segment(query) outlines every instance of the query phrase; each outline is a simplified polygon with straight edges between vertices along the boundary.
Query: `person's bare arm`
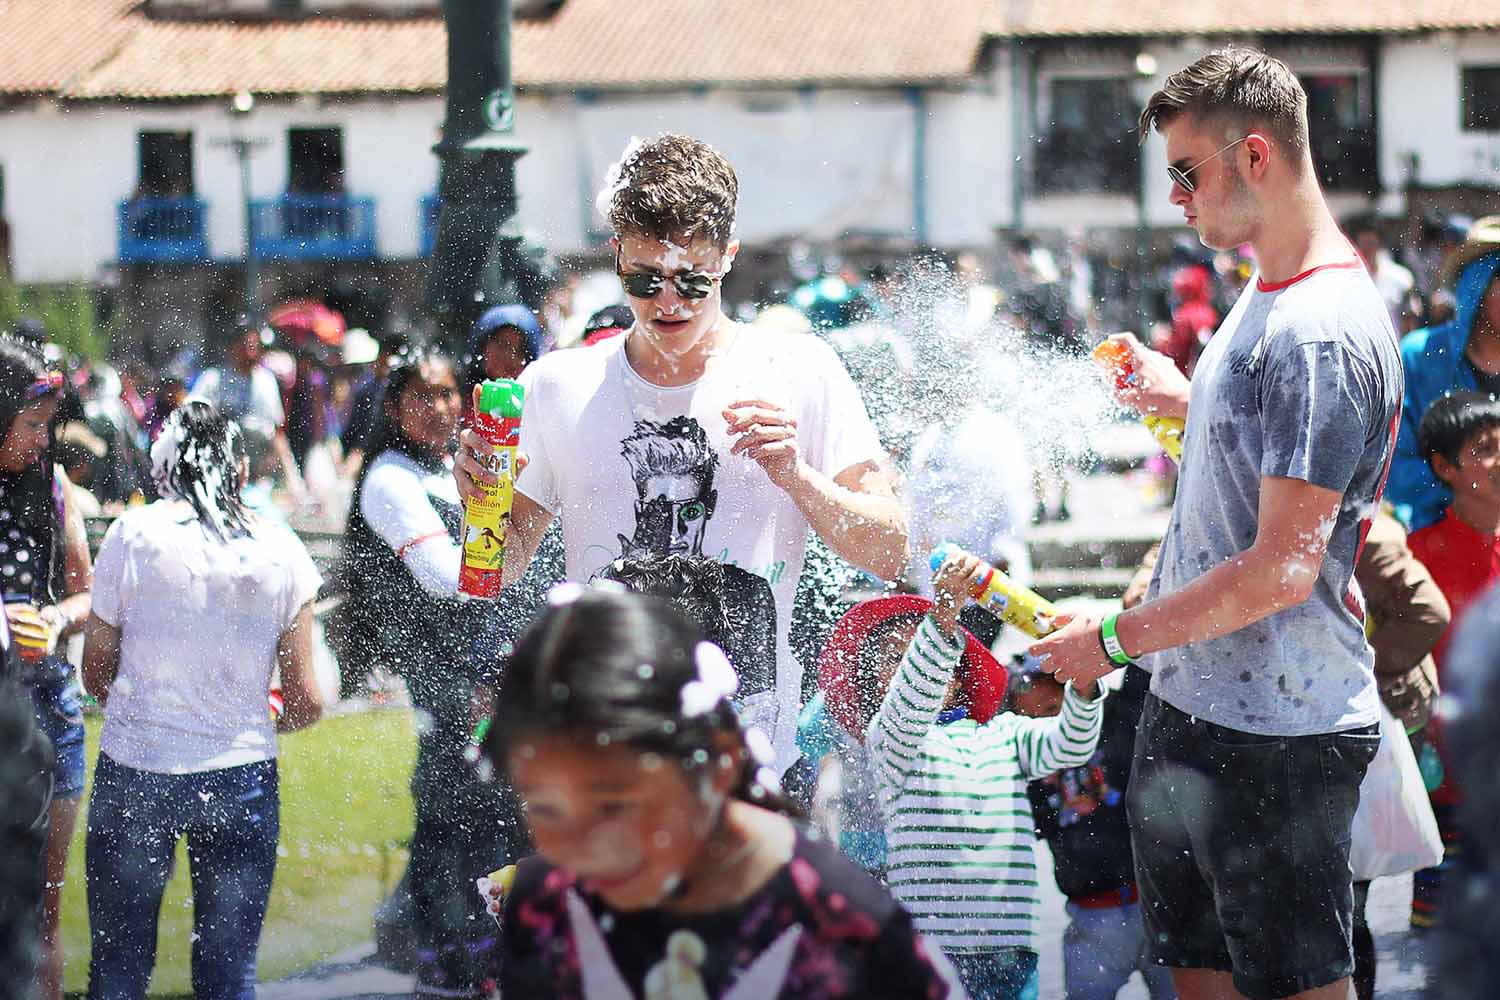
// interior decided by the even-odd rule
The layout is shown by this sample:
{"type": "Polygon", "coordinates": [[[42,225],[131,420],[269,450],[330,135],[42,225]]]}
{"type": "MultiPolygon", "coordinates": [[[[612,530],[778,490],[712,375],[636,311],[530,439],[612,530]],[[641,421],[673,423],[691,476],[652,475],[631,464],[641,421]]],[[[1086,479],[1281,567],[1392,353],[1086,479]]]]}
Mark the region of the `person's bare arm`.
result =
{"type": "Polygon", "coordinates": [[[898,579],[910,561],[906,514],[896,497],[889,473],[875,462],[867,462],[852,466],[831,479],[804,463],[787,492],[812,527],[834,552],[849,562],[886,580],[898,579]]]}
{"type": "Polygon", "coordinates": [[[272,448],[283,474],[289,492],[299,503],[307,498],[305,482],[297,465],[284,429],[278,428],[273,438],[272,448]]]}
{"type": "Polygon", "coordinates": [[[502,575],[502,586],[508,586],[516,582],[522,577],[534,557],[541,540],[554,518],[553,514],[518,490],[514,495],[509,527],[506,533],[505,557],[502,575]]]}
{"type": "Polygon", "coordinates": [[[787,493],[815,531],[840,557],[887,580],[899,578],[909,561],[906,514],[896,497],[889,472],[877,461],[860,462],[841,471],[831,479],[802,459],[796,419],[784,409],[763,399],[733,402],[724,412],[729,434],[735,439],[730,454],[741,454],[759,464],[773,484],[787,493]]]}
{"type": "Polygon", "coordinates": [[[284,704],[284,710],[277,728],[285,733],[311,725],[321,717],[323,710],[323,700],[316,683],[313,653],[313,604],[310,600],[300,608],[293,622],[278,638],[277,654],[284,704]]]}
{"type": "MultiPolygon", "coordinates": [[[[1249,548],[1206,572],[1177,591],[1122,613],[1116,623],[1117,635],[1125,651],[1133,657],[1223,636],[1309,599],[1315,587],[1343,495],[1296,479],[1264,477],[1261,481],[1257,536],[1249,548]]],[[[1032,655],[1050,657],[1046,666],[1061,680],[1098,678],[1115,668],[1105,654],[1098,633],[1099,619],[1089,616],[1068,617],[1059,631],[1031,646],[1032,655]]]]}
{"type": "Polygon", "coordinates": [[[85,520],[73,498],[73,486],[60,468],[55,472],[62,487],[64,501],[63,534],[64,560],[64,587],[66,596],[55,605],[55,616],[49,616],[46,608],[42,609],[43,617],[55,617],[54,625],[61,625],[58,638],[63,638],[82,629],[90,614],[92,581],[92,565],[89,550],[85,520]]]}
{"type": "Polygon", "coordinates": [[[1314,590],[1342,500],[1341,493],[1294,479],[1267,477],[1262,479],[1255,540],[1244,552],[1201,575],[1182,589],[1124,613],[1116,626],[1125,650],[1136,655],[1218,638],[1285,609],[1305,602],[1314,590]]]}
{"type": "Polygon", "coordinates": [[[82,666],[83,688],[102,705],[107,704],[108,694],[119,670],[121,630],[90,613],[85,624],[85,639],[82,666]]]}

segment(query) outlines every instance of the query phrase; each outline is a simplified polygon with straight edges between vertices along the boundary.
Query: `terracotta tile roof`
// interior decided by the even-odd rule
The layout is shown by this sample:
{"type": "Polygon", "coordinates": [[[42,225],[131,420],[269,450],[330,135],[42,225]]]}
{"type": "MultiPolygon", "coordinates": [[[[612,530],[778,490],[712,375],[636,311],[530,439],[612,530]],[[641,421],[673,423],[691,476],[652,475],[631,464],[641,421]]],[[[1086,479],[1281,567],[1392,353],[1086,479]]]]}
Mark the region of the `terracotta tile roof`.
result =
{"type": "Polygon", "coordinates": [[[0,0],[0,94],[55,93],[76,75],[99,63],[132,31],[127,13],[138,0],[0,0]]]}
{"type": "Polygon", "coordinates": [[[1189,3],[1122,3],[1117,0],[996,0],[987,27],[990,34],[1003,37],[1088,36],[1110,35],[1171,36],[1198,35],[1403,33],[1420,31],[1500,28],[1500,4],[1483,0],[1249,0],[1199,0],[1189,3]]]}
{"type": "MultiPolygon", "coordinates": [[[[836,3],[789,3],[785,0],[647,0],[567,0],[551,19],[517,22],[513,45],[516,85],[535,88],[656,88],[698,84],[795,85],[804,82],[858,82],[862,84],[957,81],[973,73],[991,0],[945,0],[945,16],[937,19],[923,0],[841,0],[836,3]]],[[[149,18],[119,1],[91,0],[118,13],[106,30],[112,45],[89,45],[89,51],[56,51],[64,65],[45,81],[71,99],[206,97],[250,90],[260,93],[346,93],[440,91],[447,76],[446,43],[441,18],[375,19],[308,18],[301,21],[172,21],[149,18]]],[[[33,48],[0,33],[0,74],[0,92],[17,90],[18,67],[33,60],[33,48]]],[[[64,35],[77,38],[79,30],[57,11],[61,0],[14,0],[64,35]]]]}
{"type": "Polygon", "coordinates": [[[515,68],[519,82],[538,86],[661,87],[700,83],[787,84],[822,82],[900,83],[966,79],[973,73],[993,0],[807,0],[568,0],[547,24],[522,24],[517,28],[515,68]]]}
{"type": "MultiPolygon", "coordinates": [[[[568,0],[547,20],[518,22],[514,40],[514,72],[519,87],[536,89],[664,89],[698,85],[785,86],[808,84],[896,85],[962,81],[971,75],[986,36],[1042,36],[1401,32],[1448,28],[1500,28],[1500,4],[1471,0],[1204,0],[1163,6],[1104,0],[568,0]]],[[[446,77],[445,30],[437,17],[407,19],[317,18],[287,21],[174,21],[147,17],[137,0],[0,0],[0,94],[51,93],[70,99],[157,99],[219,97],[242,89],[264,94],[437,93],[446,77]]]]}
{"type": "Polygon", "coordinates": [[[109,58],[76,79],[62,94],[69,98],[191,98],[227,95],[242,90],[265,94],[296,93],[420,92],[441,90],[446,77],[445,34],[441,20],[310,19],[291,22],[166,21],[136,17],[128,40],[109,58]]]}
{"type": "MultiPolygon", "coordinates": [[[[517,22],[513,43],[514,77],[521,88],[653,89],[703,84],[786,85],[825,83],[897,84],[963,80],[974,71],[990,0],[945,0],[945,17],[935,19],[926,3],[867,0],[789,3],[784,0],[654,0],[568,0],[551,19],[517,22]]],[[[442,89],[446,74],[445,35],[437,18],[394,20],[316,18],[289,22],[167,21],[131,14],[128,38],[112,55],[75,79],[62,95],[74,99],[207,97],[248,90],[260,93],[436,92],[442,89]]]]}

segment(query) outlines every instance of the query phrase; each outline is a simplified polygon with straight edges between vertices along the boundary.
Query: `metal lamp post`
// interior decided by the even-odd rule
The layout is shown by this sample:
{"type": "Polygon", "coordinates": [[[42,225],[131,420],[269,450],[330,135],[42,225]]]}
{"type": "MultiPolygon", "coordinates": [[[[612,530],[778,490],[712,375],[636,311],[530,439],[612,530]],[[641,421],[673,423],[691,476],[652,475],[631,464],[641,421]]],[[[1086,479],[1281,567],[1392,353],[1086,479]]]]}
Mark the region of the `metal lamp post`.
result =
{"type": "Polygon", "coordinates": [[[258,290],[259,276],[253,229],[253,220],[251,158],[255,150],[267,144],[267,140],[250,138],[243,132],[243,124],[255,107],[255,96],[247,91],[240,91],[231,98],[229,109],[232,120],[237,123],[233,133],[228,139],[214,140],[213,145],[228,148],[235,154],[238,164],[244,230],[243,239],[244,266],[243,273],[243,285],[244,313],[249,323],[258,323],[261,317],[258,290]]]}
{"type": "Polygon", "coordinates": [[[472,320],[490,304],[519,300],[537,308],[542,293],[541,270],[533,255],[528,253],[516,221],[515,163],[527,150],[512,134],[515,102],[511,71],[511,0],[444,0],[443,9],[447,31],[448,79],[442,139],[433,149],[441,161],[439,227],[425,291],[426,302],[452,342],[461,343],[472,320]]]}

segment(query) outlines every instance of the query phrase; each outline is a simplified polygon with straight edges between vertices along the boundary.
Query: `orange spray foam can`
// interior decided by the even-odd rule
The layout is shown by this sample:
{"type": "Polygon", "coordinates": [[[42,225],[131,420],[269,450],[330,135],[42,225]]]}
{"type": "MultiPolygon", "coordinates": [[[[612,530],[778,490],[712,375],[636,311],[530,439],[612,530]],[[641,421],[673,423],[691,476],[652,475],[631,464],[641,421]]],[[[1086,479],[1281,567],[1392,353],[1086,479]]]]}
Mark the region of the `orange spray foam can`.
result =
{"type": "MultiPolygon", "coordinates": [[[[1092,353],[1093,360],[1113,374],[1117,388],[1127,388],[1135,377],[1135,365],[1130,349],[1119,341],[1105,340],[1095,347],[1092,353]]],[[[1143,422],[1165,452],[1176,462],[1181,462],[1185,421],[1181,418],[1144,415],[1143,422]]]]}
{"type": "Polygon", "coordinates": [[[484,486],[482,495],[470,499],[465,505],[462,562],[460,569],[459,594],[467,597],[493,599],[500,595],[510,516],[514,497],[515,464],[524,395],[523,386],[512,380],[489,380],[481,385],[479,402],[472,427],[487,448],[484,459],[489,469],[499,477],[499,483],[484,486]]]}
{"type": "MultiPolygon", "coordinates": [[[[984,562],[971,592],[974,600],[986,610],[1034,638],[1042,638],[1055,630],[1054,620],[1060,613],[1056,606],[1031,590],[1016,583],[998,569],[984,562]]],[[[950,542],[937,547],[930,555],[930,565],[934,573],[951,555],[962,551],[958,546],[950,542]]]]}

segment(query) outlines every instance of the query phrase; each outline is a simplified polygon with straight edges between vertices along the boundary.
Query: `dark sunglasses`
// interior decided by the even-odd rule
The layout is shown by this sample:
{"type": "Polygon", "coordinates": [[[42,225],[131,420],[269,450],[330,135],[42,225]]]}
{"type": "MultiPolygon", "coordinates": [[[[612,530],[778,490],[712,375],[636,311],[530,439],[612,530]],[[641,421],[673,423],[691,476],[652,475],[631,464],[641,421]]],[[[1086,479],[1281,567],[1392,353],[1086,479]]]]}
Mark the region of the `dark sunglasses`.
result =
{"type": "Polygon", "coordinates": [[[1195,184],[1188,176],[1200,167],[1212,160],[1239,143],[1244,141],[1250,136],[1246,135],[1239,138],[1211,154],[1185,170],[1180,169],[1173,165],[1168,165],[1166,169],[1172,181],[1183,188],[1189,195],[1195,191],[1195,184]]]}
{"type": "Polygon", "coordinates": [[[634,298],[651,299],[659,293],[669,279],[680,297],[697,301],[706,298],[722,275],[703,272],[696,272],[666,276],[654,271],[623,271],[618,251],[616,255],[616,270],[625,291],[634,298]]]}

